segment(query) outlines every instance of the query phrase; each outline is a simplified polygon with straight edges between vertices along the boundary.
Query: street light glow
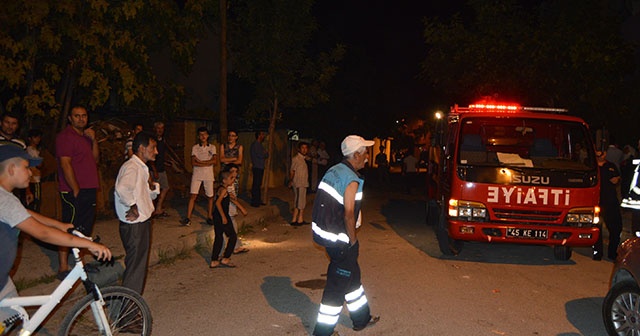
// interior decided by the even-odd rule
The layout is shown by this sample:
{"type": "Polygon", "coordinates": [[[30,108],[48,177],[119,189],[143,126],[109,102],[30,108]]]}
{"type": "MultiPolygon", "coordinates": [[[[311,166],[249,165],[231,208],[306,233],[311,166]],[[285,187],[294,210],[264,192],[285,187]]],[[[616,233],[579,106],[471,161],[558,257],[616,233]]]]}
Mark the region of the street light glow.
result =
{"type": "Polygon", "coordinates": [[[441,111],[436,111],[435,114],[435,118],[438,120],[442,119],[443,116],[441,111]]]}

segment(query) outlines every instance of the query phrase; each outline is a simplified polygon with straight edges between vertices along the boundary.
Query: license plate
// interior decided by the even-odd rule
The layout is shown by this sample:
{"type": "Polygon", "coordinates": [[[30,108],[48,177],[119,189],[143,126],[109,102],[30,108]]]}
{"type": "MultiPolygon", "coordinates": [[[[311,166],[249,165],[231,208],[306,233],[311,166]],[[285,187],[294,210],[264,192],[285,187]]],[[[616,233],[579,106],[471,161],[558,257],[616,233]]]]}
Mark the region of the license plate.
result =
{"type": "Polygon", "coordinates": [[[546,230],[527,229],[523,228],[507,228],[507,237],[523,238],[530,239],[548,239],[548,231],[546,230]]]}

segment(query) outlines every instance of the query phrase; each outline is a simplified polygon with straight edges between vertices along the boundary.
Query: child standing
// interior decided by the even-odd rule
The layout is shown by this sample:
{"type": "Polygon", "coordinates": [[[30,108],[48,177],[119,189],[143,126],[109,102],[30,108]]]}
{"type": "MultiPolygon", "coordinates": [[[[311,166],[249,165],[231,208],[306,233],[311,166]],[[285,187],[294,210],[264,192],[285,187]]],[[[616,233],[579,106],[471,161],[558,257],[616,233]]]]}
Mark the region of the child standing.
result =
{"type": "MultiPolygon", "coordinates": [[[[225,170],[228,170],[231,174],[234,180],[234,182],[231,186],[227,187],[227,191],[231,197],[231,201],[229,205],[229,214],[231,218],[235,232],[238,233],[238,229],[236,217],[239,209],[245,217],[247,214],[247,210],[240,203],[237,198],[238,191],[237,188],[237,179],[239,172],[239,167],[235,164],[231,163],[231,164],[226,165],[225,170]]],[[[249,248],[243,247],[240,238],[238,238],[233,253],[236,254],[244,253],[249,251],[249,248]]]]}
{"type": "Polygon", "coordinates": [[[201,127],[197,129],[198,135],[198,143],[192,147],[191,160],[193,167],[193,171],[190,189],[190,197],[187,210],[187,215],[179,222],[184,226],[188,226],[192,223],[190,219],[194,208],[196,199],[199,193],[201,184],[204,186],[205,194],[208,199],[207,218],[207,224],[213,225],[212,213],[213,207],[214,185],[214,177],[213,166],[216,162],[217,157],[216,152],[216,146],[209,144],[209,133],[206,127],[201,127]]]}
{"type": "Polygon", "coordinates": [[[308,151],[308,144],[303,142],[298,142],[298,154],[293,157],[290,170],[289,185],[293,190],[294,194],[294,206],[291,226],[299,226],[310,223],[304,221],[304,211],[306,204],[306,199],[307,187],[309,186],[308,175],[308,169],[305,157],[308,151]]]}
{"type": "Polygon", "coordinates": [[[233,185],[234,178],[229,171],[223,171],[220,175],[222,184],[217,190],[215,203],[216,207],[213,215],[213,219],[215,236],[212,253],[210,268],[214,268],[223,267],[232,268],[236,266],[230,262],[230,258],[233,252],[237,239],[237,235],[233,226],[229,212],[229,205],[231,198],[227,190],[228,187],[233,185]],[[223,256],[220,260],[218,257],[222,251],[223,241],[223,234],[227,236],[228,240],[224,252],[223,256]]]}

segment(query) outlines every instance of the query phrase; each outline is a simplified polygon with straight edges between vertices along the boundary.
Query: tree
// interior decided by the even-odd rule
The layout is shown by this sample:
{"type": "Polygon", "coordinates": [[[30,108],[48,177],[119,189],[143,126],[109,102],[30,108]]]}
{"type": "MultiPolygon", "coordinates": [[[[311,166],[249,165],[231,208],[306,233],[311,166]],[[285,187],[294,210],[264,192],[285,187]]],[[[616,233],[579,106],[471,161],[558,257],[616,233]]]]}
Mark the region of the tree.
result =
{"type": "Polygon", "coordinates": [[[510,0],[496,0],[486,1],[474,0],[469,2],[465,12],[454,16],[446,23],[433,19],[425,19],[425,39],[429,52],[423,63],[423,75],[436,87],[447,93],[449,101],[471,101],[482,96],[500,94],[501,98],[527,104],[537,104],[566,107],[588,119],[602,121],[621,109],[621,99],[615,99],[623,92],[628,92],[624,77],[632,72],[632,46],[624,41],[619,31],[621,18],[607,6],[607,2],[596,0],[545,1],[525,2],[510,0]]]}
{"type": "MultiPolygon", "coordinates": [[[[312,0],[238,0],[230,10],[233,21],[230,42],[230,55],[235,73],[240,77],[250,82],[254,86],[255,94],[246,113],[246,118],[269,120],[269,133],[273,134],[277,122],[287,109],[309,107],[328,99],[325,89],[337,70],[336,63],[342,58],[344,51],[343,46],[336,46],[333,50],[317,53],[315,57],[311,57],[308,44],[316,28],[314,19],[311,14],[312,0]]],[[[269,160],[264,179],[268,182],[273,160],[269,160]]],[[[273,137],[269,137],[268,152],[273,151],[273,137]]],[[[263,194],[267,197],[267,183],[263,194]]]]}
{"type": "MultiPolygon", "coordinates": [[[[165,117],[175,113],[181,109],[183,89],[175,83],[163,83],[157,77],[149,59],[156,53],[168,53],[183,72],[187,72],[194,61],[195,48],[206,27],[214,19],[212,0],[189,0],[180,7],[178,2],[162,0],[79,1],[73,0],[15,0],[7,3],[0,13],[0,105],[3,110],[23,111],[28,128],[35,118],[41,118],[47,125],[54,124],[46,136],[52,138],[66,124],[67,114],[73,104],[84,104],[94,110],[104,108],[118,109],[125,108],[146,110],[165,117]]],[[[109,160],[102,160],[100,167],[101,186],[110,185],[109,160]]],[[[101,207],[108,198],[108,188],[103,188],[98,197],[98,212],[105,209],[101,207]]],[[[110,154],[104,152],[101,158],[106,159],[110,154]]]]}
{"type": "Polygon", "coordinates": [[[0,14],[0,83],[2,108],[11,110],[18,109],[25,113],[27,120],[37,116],[52,120],[59,120],[59,127],[63,126],[66,120],[66,114],[72,103],[82,103],[93,109],[102,107],[106,104],[173,113],[180,107],[181,88],[171,83],[160,83],[148,61],[153,53],[169,50],[174,60],[186,71],[193,62],[194,52],[208,18],[213,17],[208,11],[211,0],[187,1],[181,9],[176,2],[160,0],[137,1],[133,0],[111,1],[101,0],[89,1],[61,0],[57,1],[39,0],[16,0],[6,4],[0,14]]]}

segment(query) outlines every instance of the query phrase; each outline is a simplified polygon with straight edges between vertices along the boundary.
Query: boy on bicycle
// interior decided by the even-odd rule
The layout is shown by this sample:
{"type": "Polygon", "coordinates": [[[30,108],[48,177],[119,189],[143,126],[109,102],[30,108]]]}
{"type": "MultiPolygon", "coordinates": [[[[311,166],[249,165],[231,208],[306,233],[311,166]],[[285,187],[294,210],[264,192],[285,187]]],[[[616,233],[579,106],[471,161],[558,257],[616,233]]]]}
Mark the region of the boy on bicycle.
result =
{"type": "MultiPolygon", "coordinates": [[[[67,233],[66,230],[74,228],[71,223],[62,223],[56,220],[26,209],[12,193],[14,189],[28,188],[31,175],[30,166],[36,166],[39,162],[31,161],[31,157],[21,148],[11,145],[2,145],[0,149],[0,293],[0,299],[17,296],[16,288],[10,278],[9,273],[13,265],[17,252],[18,234],[22,231],[41,241],[60,246],[86,248],[100,260],[111,260],[111,251],[103,245],[67,233]]],[[[4,320],[15,314],[14,310],[4,307],[0,312],[0,330],[4,320]]]]}

